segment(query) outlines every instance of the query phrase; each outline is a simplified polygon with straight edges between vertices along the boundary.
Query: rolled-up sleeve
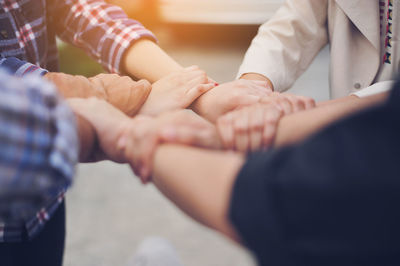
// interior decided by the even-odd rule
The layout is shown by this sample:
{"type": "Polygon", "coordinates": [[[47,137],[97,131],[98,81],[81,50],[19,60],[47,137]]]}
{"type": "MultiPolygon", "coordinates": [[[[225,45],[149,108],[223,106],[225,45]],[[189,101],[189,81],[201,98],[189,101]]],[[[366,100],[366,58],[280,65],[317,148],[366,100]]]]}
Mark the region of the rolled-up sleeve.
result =
{"type": "Polygon", "coordinates": [[[0,75],[0,198],[0,219],[6,223],[23,221],[34,216],[37,211],[71,185],[79,149],[76,125],[73,113],[57,93],[56,89],[52,85],[36,75],[29,75],[22,78],[12,77],[1,70],[0,75]]]}
{"type": "Polygon", "coordinates": [[[60,38],[83,49],[103,66],[108,71],[114,73],[121,73],[121,60],[124,54],[131,45],[136,41],[145,38],[156,41],[156,37],[140,23],[127,17],[123,10],[119,7],[105,3],[104,1],[94,0],[49,0],[49,11],[51,23],[60,38]]]}

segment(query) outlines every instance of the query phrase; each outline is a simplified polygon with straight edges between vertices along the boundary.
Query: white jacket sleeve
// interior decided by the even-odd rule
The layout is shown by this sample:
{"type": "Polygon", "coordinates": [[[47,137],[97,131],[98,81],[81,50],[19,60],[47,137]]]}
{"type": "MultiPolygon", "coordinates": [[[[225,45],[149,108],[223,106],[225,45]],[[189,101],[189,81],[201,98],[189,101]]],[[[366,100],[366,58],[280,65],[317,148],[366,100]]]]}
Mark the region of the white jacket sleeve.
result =
{"type": "Polygon", "coordinates": [[[297,78],[304,72],[321,49],[327,44],[328,40],[327,16],[328,16],[328,0],[288,0],[269,21],[261,26],[257,35],[253,40],[251,45],[246,54],[238,74],[238,78],[247,73],[259,73],[269,78],[273,84],[276,91],[283,91],[291,87],[297,78]]]}
{"type": "Polygon", "coordinates": [[[388,81],[382,81],[374,84],[357,92],[350,94],[353,95],[354,95],[360,98],[363,98],[371,96],[378,94],[384,93],[389,91],[393,88],[396,83],[396,81],[394,80],[390,80],[388,81]]]}

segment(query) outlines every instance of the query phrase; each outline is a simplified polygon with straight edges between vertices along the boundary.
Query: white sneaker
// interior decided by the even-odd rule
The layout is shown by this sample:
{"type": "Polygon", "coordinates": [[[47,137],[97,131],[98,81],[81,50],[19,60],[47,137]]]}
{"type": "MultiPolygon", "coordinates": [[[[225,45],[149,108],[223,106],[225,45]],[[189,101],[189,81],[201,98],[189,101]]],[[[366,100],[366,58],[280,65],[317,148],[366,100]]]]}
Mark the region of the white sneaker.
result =
{"type": "Polygon", "coordinates": [[[176,251],[171,243],[167,240],[163,238],[159,237],[151,237],[144,240],[140,245],[137,251],[133,257],[126,266],[183,266],[176,251]]]}

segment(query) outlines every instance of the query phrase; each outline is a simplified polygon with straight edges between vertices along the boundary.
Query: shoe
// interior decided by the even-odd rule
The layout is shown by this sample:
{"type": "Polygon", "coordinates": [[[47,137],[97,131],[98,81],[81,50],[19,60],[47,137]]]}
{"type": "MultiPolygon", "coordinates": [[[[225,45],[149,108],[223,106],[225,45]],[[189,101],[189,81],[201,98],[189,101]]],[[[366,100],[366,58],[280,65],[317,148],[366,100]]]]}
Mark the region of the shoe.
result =
{"type": "Polygon", "coordinates": [[[159,237],[151,237],[144,240],[140,245],[136,253],[135,254],[126,266],[183,266],[176,251],[171,243],[167,240],[163,238],[159,237]]]}

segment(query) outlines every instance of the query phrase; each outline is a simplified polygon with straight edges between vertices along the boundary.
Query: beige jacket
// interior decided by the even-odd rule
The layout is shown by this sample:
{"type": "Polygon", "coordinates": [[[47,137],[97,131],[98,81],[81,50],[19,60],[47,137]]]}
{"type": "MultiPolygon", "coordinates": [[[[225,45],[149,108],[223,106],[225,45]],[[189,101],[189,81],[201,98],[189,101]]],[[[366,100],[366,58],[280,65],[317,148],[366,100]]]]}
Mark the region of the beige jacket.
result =
{"type": "MultiPolygon", "coordinates": [[[[243,63],[239,71],[239,76],[248,73],[259,73],[269,78],[277,91],[283,91],[291,87],[297,78],[304,72],[321,49],[329,42],[331,54],[330,77],[331,97],[336,98],[345,96],[367,87],[374,83],[382,61],[381,52],[379,0],[287,0],[285,4],[280,8],[270,21],[261,26],[258,33],[247,52],[243,63]]],[[[399,65],[394,62],[393,71],[398,71],[399,65]]],[[[399,58],[394,58],[395,62],[399,62],[399,58]]]]}

